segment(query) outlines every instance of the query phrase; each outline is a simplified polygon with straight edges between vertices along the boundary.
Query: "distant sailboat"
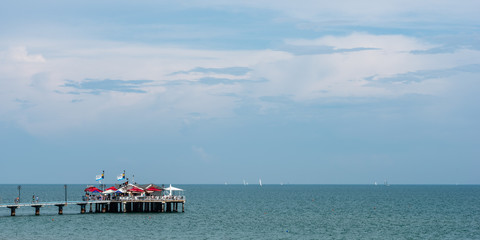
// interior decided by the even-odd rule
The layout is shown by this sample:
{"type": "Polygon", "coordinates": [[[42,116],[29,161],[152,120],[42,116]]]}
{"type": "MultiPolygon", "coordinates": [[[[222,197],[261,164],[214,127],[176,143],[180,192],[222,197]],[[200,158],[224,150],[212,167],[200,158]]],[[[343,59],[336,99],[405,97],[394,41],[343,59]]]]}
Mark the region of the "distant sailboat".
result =
{"type": "Polygon", "coordinates": [[[246,186],[247,184],[244,178],[243,180],[243,185],[246,186]]]}
{"type": "Polygon", "coordinates": [[[385,180],[384,185],[386,186],[390,186],[387,180],[385,180]]]}
{"type": "Polygon", "coordinates": [[[375,180],[374,185],[377,186],[377,182],[375,180]]]}
{"type": "Polygon", "coordinates": [[[261,179],[259,179],[259,183],[260,187],[262,187],[262,183],[261,179]]]}

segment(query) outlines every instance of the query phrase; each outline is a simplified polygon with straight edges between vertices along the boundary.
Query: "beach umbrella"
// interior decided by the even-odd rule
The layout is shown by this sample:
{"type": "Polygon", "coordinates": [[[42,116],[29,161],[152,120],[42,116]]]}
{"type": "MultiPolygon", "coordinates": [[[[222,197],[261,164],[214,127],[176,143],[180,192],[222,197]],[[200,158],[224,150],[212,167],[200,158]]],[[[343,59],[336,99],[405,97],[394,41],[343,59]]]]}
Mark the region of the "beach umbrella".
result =
{"type": "Polygon", "coordinates": [[[125,188],[121,188],[117,189],[116,193],[125,193],[126,192],[125,188]]]}
{"type": "Polygon", "coordinates": [[[156,188],[152,186],[152,187],[147,188],[146,191],[163,191],[160,189],[156,188]]]}
{"type": "Polygon", "coordinates": [[[183,191],[183,189],[175,188],[177,187],[172,187],[170,183],[170,186],[164,189],[165,190],[169,191],[169,195],[171,196],[174,190],[175,191],[183,191]]]}
{"type": "Polygon", "coordinates": [[[134,187],[130,189],[127,191],[136,192],[143,192],[145,191],[141,189],[136,187],[134,187]]]}
{"type": "Polygon", "coordinates": [[[98,193],[102,193],[103,192],[99,189],[97,188],[94,189],[89,192],[93,192],[94,194],[94,192],[98,193]]]}
{"type": "Polygon", "coordinates": [[[88,192],[96,192],[100,193],[103,192],[99,189],[95,187],[88,187],[90,188],[86,188],[85,191],[88,192]]]}
{"type": "Polygon", "coordinates": [[[105,191],[111,190],[115,192],[116,191],[118,190],[116,188],[112,186],[112,187],[105,189],[105,191]]]}
{"type": "Polygon", "coordinates": [[[104,194],[108,194],[115,193],[115,190],[109,189],[110,190],[106,190],[102,193],[104,194]]]}

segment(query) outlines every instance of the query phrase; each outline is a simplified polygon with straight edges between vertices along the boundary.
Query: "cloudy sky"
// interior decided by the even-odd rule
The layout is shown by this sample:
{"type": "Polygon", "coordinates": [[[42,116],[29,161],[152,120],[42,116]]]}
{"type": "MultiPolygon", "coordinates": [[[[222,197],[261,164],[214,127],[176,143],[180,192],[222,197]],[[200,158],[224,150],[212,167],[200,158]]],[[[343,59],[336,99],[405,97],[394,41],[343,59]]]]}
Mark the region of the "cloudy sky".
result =
{"type": "Polygon", "coordinates": [[[94,183],[94,176],[105,169],[107,183],[124,170],[140,182],[171,183],[242,183],[243,179],[253,184],[261,178],[264,183],[369,184],[386,180],[393,184],[456,184],[480,184],[480,21],[478,1],[274,1],[70,1],[20,1],[1,2],[0,10],[0,183],[94,183]]]}

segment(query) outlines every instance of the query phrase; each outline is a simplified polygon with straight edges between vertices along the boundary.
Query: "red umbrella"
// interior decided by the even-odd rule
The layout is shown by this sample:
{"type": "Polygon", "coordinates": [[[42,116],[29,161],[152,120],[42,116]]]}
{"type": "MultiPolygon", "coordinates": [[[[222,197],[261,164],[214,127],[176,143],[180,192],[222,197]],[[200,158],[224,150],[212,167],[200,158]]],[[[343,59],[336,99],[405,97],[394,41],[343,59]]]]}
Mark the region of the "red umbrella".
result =
{"type": "Polygon", "coordinates": [[[105,189],[105,191],[110,190],[116,191],[119,189],[116,189],[116,188],[112,186],[112,187],[105,189]]]}
{"type": "Polygon", "coordinates": [[[145,191],[141,189],[136,187],[134,187],[130,189],[127,191],[136,192],[143,192],[145,191]]]}
{"type": "Polygon", "coordinates": [[[145,190],[149,191],[161,191],[163,190],[154,187],[150,187],[145,190]]]}
{"type": "Polygon", "coordinates": [[[97,192],[101,193],[102,191],[99,189],[95,187],[88,187],[90,188],[86,188],[85,191],[92,192],[97,192]]]}

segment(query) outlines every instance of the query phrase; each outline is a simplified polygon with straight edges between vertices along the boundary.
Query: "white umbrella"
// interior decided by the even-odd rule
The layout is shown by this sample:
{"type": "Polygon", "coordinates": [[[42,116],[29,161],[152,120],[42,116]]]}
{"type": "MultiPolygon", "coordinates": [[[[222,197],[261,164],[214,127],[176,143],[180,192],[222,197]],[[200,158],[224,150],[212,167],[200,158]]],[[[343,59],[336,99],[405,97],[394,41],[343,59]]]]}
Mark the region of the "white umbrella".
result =
{"type": "Polygon", "coordinates": [[[111,190],[107,190],[102,193],[104,194],[109,194],[117,192],[116,191],[109,189],[111,190]]]}
{"type": "Polygon", "coordinates": [[[169,194],[170,196],[172,195],[172,191],[184,191],[183,189],[175,188],[177,187],[172,187],[170,183],[170,187],[165,188],[164,190],[166,190],[170,192],[169,194]]]}

